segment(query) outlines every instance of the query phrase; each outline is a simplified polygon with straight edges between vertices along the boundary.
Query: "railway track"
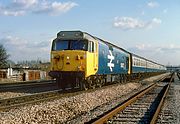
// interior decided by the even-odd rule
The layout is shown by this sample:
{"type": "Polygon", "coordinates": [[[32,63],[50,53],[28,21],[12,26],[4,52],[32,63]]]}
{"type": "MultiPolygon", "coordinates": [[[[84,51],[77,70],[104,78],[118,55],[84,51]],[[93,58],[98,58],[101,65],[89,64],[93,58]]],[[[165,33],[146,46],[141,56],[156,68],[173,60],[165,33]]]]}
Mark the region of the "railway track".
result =
{"type": "MultiPolygon", "coordinates": [[[[76,91],[79,89],[75,89],[71,92],[70,90],[64,91],[63,92],[60,88],[60,90],[50,91],[39,93],[37,93],[29,95],[21,96],[12,98],[4,99],[0,99],[0,111],[7,110],[14,107],[17,107],[28,104],[32,104],[36,103],[50,100],[57,99],[64,97],[68,97],[77,95],[83,93],[88,92],[92,92],[96,90],[98,90],[96,89],[91,89],[87,91],[76,91]]],[[[101,88],[98,88],[100,89],[102,89],[105,88],[110,86],[105,86],[101,88]]]]}
{"type": "Polygon", "coordinates": [[[12,91],[20,92],[24,92],[33,93],[46,91],[53,90],[57,89],[57,83],[56,85],[55,80],[40,80],[36,81],[32,81],[22,82],[10,83],[6,83],[0,84],[0,92],[7,92],[11,91],[14,92],[12,91]]]}
{"type": "MultiPolygon", "coordinates": [[[[80,91],[79,89],[75,89],[71,90],[72,89],[66,89],[68,90],[64,91],[61,89],[59,90],[49,91],[40,93],[36,93],[34,94],[28,95],[17,97],[4,99],[0,99],[0,111],[2,111],[10,109],[16,107],[18,107],[29,104],[34,104],[40,102],[51,100],[59,99],[59,98],[75,96],[83,93],[87,93],[92,92],[98,89],[93,89],[92,89],[80,91]]],[[[99,89],[103,89],[108,87],[109,86],[105,86],[100,88],[99,89]]],[[[114,85],[116,85],[115,83],[114,85]]]]}
{"type": "Polygon", "coordinates": [[[23,96],[11,98],[5,99],[0,99],[0,111],[6,110],[12,108],[12,107],[16,107],[27,104],[38,102],[45,100],[45,98],[47,98],[46,101],[49,97],[50,100],[50,98],[54,98],[56,95],[57,97],[58,91],[50,91],[52,92],[38,93],[36,94],[23,96]]]}
{"type": "MultiPolygon", "coordinates": [[[[163,85],[159,85],[154,83],[145,89],[134,95],[130,98],[122,103],[111,110],[105,113],[97,118],[93,119],[86,123],[100,124],[107,123],[144,123],[151,123],[151,124],[156,122],[156,121],[162,105],[167,93],[170,86],[170,83],[165,83],[163,85]]],[[[171,76],[170,82],[173,80],[174,73],[171,76]]]]}
{"type": "MultiPolygon", "coordinates": [[[[49,91],[56,90],[60,89],[58,87],[58,85],[55,80],[40,80],[36,81],[31,81],[23,82],[7,83],[0,83],[0,92],[16,92],[29,93],[33,93],[44,92],[49,91]]],[[[161,80],[163,80],[162,78],[161,80]]]]}
{"type": "MultiPolygon", "coordinates": [[[[64,97],[68,97],[77,95],[82,93],[86,91],[71,92],[67,91],[66,92],[61,90],[56,90],[54,91],[50,91],[41,93],[37,93],[29,95],[28,95],[17,97],[5,99],[0,99],[0,111],[8,110],[8,109],[21,106],[29,104],[34,104],[40,102],[56,99],[58,99],[64,97]]],[[[90,92],[92,91],[88,91],[86,92],[90,92]]]]}
{"type": "Polygon", "coordinates": [[[177,72],[177,76],[179,79],[180,81],[180,72],[177,72]]]}

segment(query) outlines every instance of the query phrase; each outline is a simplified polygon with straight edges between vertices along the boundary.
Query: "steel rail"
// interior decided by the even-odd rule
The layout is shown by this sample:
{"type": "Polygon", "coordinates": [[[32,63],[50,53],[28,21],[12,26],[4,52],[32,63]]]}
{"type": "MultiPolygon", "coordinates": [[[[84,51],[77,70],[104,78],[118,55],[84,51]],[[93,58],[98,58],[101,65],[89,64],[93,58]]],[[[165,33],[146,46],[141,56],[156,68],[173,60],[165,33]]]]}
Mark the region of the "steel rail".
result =
{"type": "MultiPolygon", "coordinates": [[[[64,97],[69,97],[78,95],[83,93],[87,93],[94,92],[96,89],[90,89],[86,91],[85,90],[81,91],[77,89],[72,90],[74,91],[68,91],[70,90],[65,91],[59,90],[51,91],[39,93],[37,93],[29,95],[22,96],[16,97],[5,99],[0,99],[0,111],[6,110],[14,107],[17,107],[28,104],[32,104],[45,101],[50,100],[58,99],[64,97]]],[[[110,86],[103,86],[105,87],[97,88],[100,89],[104,89],[110,86]]],[[[116,85],[118,84],[115,84],[112,86],[116,85]]]]}
{"type": "Polygon", "coordinates": [[[23,84],[21,85],[26,84],[34,84],[44,82],[52,82],[56,80],[34,80],[32,81],[26,81],[14,82],[4,83],[0,83],[0,87],[11,86],[13,86],[16,85],[14,86],[19,85],[23,84]]]}
{"type": "MultiPolygon", "coordinates": [[[[155,83],[151,85],[138,93],[137,93],[130,98],[123,102],[122,104],[115,108],[113,110],[101,117],[97,120],[92,123],[95,124],[101,124],[105,123],[119,112],[123,110],[128,106],[134,102],[139,98],[145,94],[146,93],[153,89],[153,88],[158,85],[155,83]]],[[[170,86],[170,83],[166,84],[168,85],[165,85],[158,97],[160,98],[160,102],[158,102],[158,105],[155,112],[153,114],[152,118],[150,120],[151,124],[154,124],[157,119],[159,113],[163,104],[164,100],[166,97],[168,90],[170,86]],[[160,94],[162,93],[163,95],[160,94]]],[[[174,74],[171,74],[170,77],[170,82],[172,82],[174,74]]]]}
{"type": "Polygon", "coordinates": [[[14,107],[16,107],[30,103],[33,103],[42,101],[47,99],[51,99],[57,97],[59,93],[59,91],[51,91],[49,92],[40,93],[29,95],[28,95],[17,97],[5,99],[0,99],[0,111],[8,109],[14,107]]]}
{"type": "Polygon", "coordinates": [[[122,105],[116,108],[110,112],[94,122],[92,123],[95,124],[102,124],[106,122],[116,114],[120,111],[121,111],[129,105],[134,102],[140,97],[142,96],[149,91],[154,88],[154,87],[158,84],[154,83],[153,84],[146,88],[141,91],[133,96],[123,103],[122,104],[122,105]]]}
{"type": "Polygon", "coordinates": [[[158,116],[160,112],[166,97],[168,92],[174,76],[174,73],[172,73],[170,80],[170,81],[165,87],[165,89],[164,94],[163,94],[160,102],[152,118],[150,124],[155,124],[158,118],[158,116]]]}
{"type": "Polygon", "coordinates": [[[33,95],[28,95],[17,97],[5,99],[0,99],[0,111],[6,110],[11,108],[16,107],[22,106],[28,104],[32,104],[45,101],[57,99],[65,97],[69,97],[74,96],[81,94],[85,92],[91,92],[95,90],[81,91],[75,92],[74,90],[73,92],[58,90],[54,90],[56,91],[50,91],[41,93],[31,94],[33,95]]]}
{"type": "Polygon", "coordinates": [[[38,80],[40,81],[35,81],[29,82],[31,81],[25,82],[11,83],[6,83],[8,84],[4,83],[0,83],[0,89],[5,88],[18,87],[25,86],[38,85],[52,83],[54,83],[54,80],[38,80]]]}
{"type": "Polygon", "coordinates": [[[29,82],[17,83],[13,84],[15,83],[7,84],[0,84],[0,92],[13,91],[11,90],[15,91],[13,90],[18,90],[26,88],[40,87],[50,85],[55,85],[57,84],[53,81],[55,80],[50,80],[46,81],[42,80],[43,81],[29,82]]]}
{"type": "Polygon", "coordinates": [[[180,72],[177,72],[177,75],[180,81],[180,72]]]}

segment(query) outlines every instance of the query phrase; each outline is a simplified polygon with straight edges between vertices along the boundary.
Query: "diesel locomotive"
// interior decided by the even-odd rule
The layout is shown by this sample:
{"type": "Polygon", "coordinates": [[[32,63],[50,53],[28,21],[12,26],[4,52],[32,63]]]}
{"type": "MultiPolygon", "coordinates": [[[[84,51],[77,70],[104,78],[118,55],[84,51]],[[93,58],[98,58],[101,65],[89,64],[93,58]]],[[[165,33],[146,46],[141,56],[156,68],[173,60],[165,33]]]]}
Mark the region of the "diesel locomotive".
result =
{"type": "Polygon", "coordinates": [[[67,87],[75,88],[76,87],[83,89],[93,88],[97,87],[101,87],[109,82],[120,82],[126,79],[136,77],[142,75],[154,73],[160,73],[165,72],[166,68],[165,66],[152,61],[134,54],[129,52],[122,48],[111,43],[91,35],[85,32],[79,31],[61,31],[57,34],[57,38],[54,39],[52,43],[51,56],[51,69],[49,73],[50,77],[56,78],[57,84],[58,82],[59,87],[64,89],[67,87]]]}

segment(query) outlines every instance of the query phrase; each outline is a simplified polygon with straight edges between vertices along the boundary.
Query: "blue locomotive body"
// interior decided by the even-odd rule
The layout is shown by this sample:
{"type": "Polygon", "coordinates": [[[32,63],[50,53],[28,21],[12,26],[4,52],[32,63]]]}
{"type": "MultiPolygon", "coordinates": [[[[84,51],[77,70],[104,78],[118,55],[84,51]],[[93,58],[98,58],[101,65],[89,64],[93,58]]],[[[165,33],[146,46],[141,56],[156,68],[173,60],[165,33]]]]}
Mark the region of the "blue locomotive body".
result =
{"type": "Polygon", "coordinates": [[[129,63],[130,54],[124,50],[113,45],[108,43],[101,40],[98,40],[99,47],[98,56],[98,61],[99,59],[98,66],[98,70],[97,74],[128,74],[129,68],[130,61],[129,63]]]}

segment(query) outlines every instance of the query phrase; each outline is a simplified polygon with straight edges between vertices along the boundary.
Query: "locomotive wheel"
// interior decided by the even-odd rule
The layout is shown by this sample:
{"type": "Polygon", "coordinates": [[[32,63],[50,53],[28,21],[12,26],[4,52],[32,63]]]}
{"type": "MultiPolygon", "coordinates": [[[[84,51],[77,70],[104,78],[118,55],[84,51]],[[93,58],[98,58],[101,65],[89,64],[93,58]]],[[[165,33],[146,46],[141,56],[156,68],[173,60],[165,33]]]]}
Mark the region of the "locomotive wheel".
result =
{"type": "Polygon", "coordinates": [[[89,86],[90,89],[95,89],[96,85],[95,81],[95,77],[93,76],[88,78],[87,77],[87,82],[89,86]]]}
{"type": "Polygon", "coordinates": [[[88,90],[89,89],[89,85],[88,85],[87,81],[83,81],[82,83],[81,81],[81,90],[88,90]]]}
{"type": "Polygon", "coordinates": [[[96,84],[97,87],[102,87],[104,82],[103,81],[101,77],[96,76],[96,82],[95,80],[96,84]]]}

